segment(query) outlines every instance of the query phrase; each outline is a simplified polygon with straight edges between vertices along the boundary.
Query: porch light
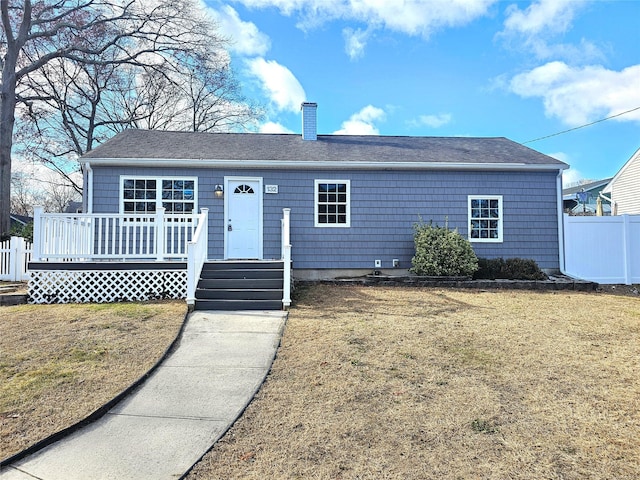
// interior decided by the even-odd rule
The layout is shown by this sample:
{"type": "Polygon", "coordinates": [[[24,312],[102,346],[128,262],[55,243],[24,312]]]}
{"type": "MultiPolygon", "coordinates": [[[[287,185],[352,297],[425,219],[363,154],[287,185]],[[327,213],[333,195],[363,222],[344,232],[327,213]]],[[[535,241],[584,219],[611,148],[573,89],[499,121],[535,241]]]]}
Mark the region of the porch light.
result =
{"type": "Polygon", "coordinates": [[[214,188],[214,192],[215,198],[223,198],[224,194],[223,186],[221,184],[217,184],[214,188]]]}

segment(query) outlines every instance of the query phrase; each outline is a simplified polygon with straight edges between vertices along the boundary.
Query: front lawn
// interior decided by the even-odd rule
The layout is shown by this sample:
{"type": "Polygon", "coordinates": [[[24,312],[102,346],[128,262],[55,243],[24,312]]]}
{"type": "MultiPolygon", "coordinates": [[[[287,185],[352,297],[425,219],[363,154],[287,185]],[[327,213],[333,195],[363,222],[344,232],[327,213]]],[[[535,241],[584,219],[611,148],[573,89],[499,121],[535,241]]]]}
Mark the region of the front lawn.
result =
{"type": "Polygon", "coordinates": [[[81,420],[113,398],[147,372],[161,356],[176,336],[187,312],[185,302],[169,302],[131,303],[92,305],[24,305],[12,307],[0,307],[0,460],[5,458],[81,420]]]}
{"type": "Polygon", "coordinates": [[[366,479],[396,478],[409,479],[640,479],[640,299],[592,293],[505,291],[460,291],[437,289],[315,286],[304,291],[290,315],[280,351],[265,384],[243,416],[191,473],[188,479],[261,479],[265,478],[366,479]]]}

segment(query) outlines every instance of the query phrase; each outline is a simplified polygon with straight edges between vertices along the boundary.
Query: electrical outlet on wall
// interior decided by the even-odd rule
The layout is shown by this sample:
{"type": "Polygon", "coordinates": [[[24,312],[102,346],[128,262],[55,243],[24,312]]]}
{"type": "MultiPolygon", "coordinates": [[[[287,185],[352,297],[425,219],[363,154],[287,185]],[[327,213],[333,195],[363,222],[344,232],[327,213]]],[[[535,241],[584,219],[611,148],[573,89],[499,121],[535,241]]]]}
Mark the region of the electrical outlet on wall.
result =
{"type": "Polygon", "coordinates": [[[399,266],[399,259],[393,259],[392,262],[392,264],[394,268],[398,268],[399,266]]]}
{"type": "Polygon", "coordinates": [[[374,262],[374,267],[377,268],[381,268],[381,260],[377,259],[374,262]]]}

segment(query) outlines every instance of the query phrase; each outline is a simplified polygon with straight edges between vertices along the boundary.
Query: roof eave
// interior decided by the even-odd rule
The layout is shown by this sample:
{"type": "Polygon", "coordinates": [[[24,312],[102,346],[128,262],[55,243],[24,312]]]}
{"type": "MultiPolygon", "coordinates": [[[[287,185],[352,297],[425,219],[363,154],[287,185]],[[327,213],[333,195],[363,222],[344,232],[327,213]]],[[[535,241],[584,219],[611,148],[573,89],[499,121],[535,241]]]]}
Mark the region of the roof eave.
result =
{"type": "Polygon", "coordinates": [[[82,158],[80,163],[88,163],[92,166],[117,166],[140,167],[150,166],[157,167],[219,168],[262,169],[288,169],[299,170],[308,169],[331,170],[519,170],[560,171],[569,167],[565,164],[488,163],[440,162],[398,162],[346,161],[304,161],[272,160],[234,160],[210,159],[125,158],[82,158]]]}

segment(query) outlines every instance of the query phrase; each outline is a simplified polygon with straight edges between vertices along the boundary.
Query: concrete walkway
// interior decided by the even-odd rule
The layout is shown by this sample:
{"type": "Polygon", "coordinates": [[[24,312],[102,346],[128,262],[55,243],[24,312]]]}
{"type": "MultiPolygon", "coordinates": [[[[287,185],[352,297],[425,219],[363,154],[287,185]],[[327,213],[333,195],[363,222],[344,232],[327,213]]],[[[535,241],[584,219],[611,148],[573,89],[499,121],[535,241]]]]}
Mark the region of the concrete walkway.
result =
{"type": "Polygon", "coordinates": [[[0,480],[54,480],[151,479],[156,480],[181,478],[211,447],[227,430],[243,411],[258,390],[270,368],[280,341],[286,319],[285,312],[247,312],[195,312],[190,315],[178,346],[145,383],[97,421],[38,452],[3,468],[0,474],[0,480]]]}

